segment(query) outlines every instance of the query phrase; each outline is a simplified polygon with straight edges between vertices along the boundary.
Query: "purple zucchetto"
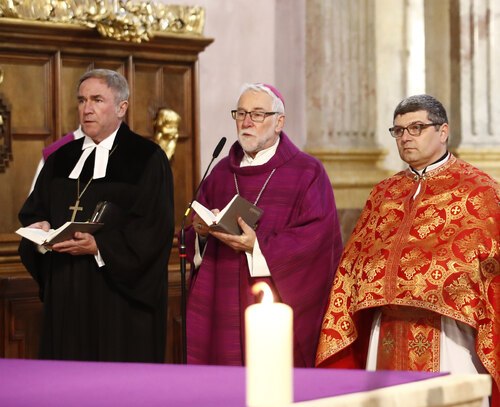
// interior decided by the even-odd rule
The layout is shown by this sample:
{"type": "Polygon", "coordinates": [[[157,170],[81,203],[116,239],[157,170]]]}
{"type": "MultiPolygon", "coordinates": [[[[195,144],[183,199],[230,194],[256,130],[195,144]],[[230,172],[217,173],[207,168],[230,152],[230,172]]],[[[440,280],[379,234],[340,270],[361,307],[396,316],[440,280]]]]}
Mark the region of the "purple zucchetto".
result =
{"type": "Polygon", "coordinates": [[[261,85],[267,88],[281,100],[283,104],[284,107],[285,105],[284,98],[278,90],[278,89],[271,85],[269,84],[262,83],[258,84],[261,85]]]}

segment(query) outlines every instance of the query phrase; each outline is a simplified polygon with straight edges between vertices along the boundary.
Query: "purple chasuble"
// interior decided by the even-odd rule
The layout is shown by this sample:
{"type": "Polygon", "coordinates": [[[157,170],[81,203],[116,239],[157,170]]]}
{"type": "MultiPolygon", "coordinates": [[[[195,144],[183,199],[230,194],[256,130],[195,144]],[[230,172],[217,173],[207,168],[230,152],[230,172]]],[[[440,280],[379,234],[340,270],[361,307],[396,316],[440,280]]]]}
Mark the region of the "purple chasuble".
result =
{"type": "MultiPolygon", "coordinates": [[[[246,257],[243,252],[236,252],[213,237],[208,237],[202,262],[199,268],[192,273],[187,308],[187,337],[188,363],[228,365],[244,365],[244,312],[247,306],[255,302],[250,287],[259,280],[266,281],[272,288],[276,298],[292,307],[294,314],[294,366],[299,367],[313,367],[321,323],[333,277],[342,251],[341,235],[332,187],[327,174],[319,160],[300,151],[282,131],[281,140],[276,153],[269,162],[259,166],[240,167],[243,152],[238,142],[234,143],[228,155],[217,164],[202,186],[197,200],[208,208],[221,210],[236,193],[234,173],[237,177],[240,195],[253,203],[273,169],[277,169],[262,194],[257,205],[265,211],[255,232],[272,277],[250,278],[246,257]]],[[[192,261],[194,254],[195,231],[190,226],[186,231],[186,238],[188,258],[192,261]]]]}

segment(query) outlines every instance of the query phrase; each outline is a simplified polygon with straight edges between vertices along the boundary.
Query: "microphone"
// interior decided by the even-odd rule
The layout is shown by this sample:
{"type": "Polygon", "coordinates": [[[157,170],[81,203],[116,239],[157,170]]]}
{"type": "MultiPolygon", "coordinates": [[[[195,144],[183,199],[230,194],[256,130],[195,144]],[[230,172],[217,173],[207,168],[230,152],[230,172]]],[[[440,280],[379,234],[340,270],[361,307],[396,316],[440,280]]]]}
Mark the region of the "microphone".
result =
{"type": "Polygon", "coordinates": [[[212,155],[212,158],[204,174],[193,195],[193,198],[189,204],[189,205],[184,215],[184,220],[183,218],[182,226],[184,226],[185,221],[191,209],[192,203],[196,198],[200,188],[203,182],[206,177],[211,166],[214,160],[218,157],[226,142],[226,137],[222,137],[221,139],[215,148],[212,155]]]}
{"type": "Polygon", "coordinates": [[[214,150],[212,157],[214,159],[218,157],[220,153],[226,142],[226,137],[222,137],[221,139],[214,150]]]}
{"type": "Polygon", "coordinates": [[[210,168],[214,160],[218,157],[226,142],[226,137],[223,136],[213,151],[212,158],[206,170],[193,195],[193,198],[189,204],[184,214],[181,225],[179,240],[179,254],[180,262],[181,284],[181,307],[182,329],[182,363],[187,364],[187,357],[186,312],[186,261],[185,230],[185,223],[188,215],[189,215],[193,202],[196,198],[200,188],[207,175],[210,168]]]}

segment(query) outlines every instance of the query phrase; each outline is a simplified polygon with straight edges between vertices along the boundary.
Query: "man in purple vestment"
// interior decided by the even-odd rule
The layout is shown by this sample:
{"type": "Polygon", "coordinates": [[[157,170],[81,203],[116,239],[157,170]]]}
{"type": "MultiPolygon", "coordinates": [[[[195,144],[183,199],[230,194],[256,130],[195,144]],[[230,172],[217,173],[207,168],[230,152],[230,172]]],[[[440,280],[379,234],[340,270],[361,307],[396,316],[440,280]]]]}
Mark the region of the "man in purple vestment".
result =
{"type": "Polygon", "coordinates": [[[196,213],[192,225],[186,231],[187,255],[192,264],[192,271],[187,308],[187,363],[230,365],[244,365],[244,311],[254,300],[249,288],[258,281],[266,281],[273,289],[276,299],[291,306],[294,313],[294,365],[298,367],[313,367],[321,321],[331,283],[342,251],[341,235],[332,187],[325,169],[318,160],[300,151],[283,132],[285,113],[283,98],[276,88],[265,84],[248,84],[243,86],[236,109],[231,112],[236,122],[238,140],[232,146],[228,155],[216,165],[201,187],[197,200],[206,207],[216,211],[224,207],[236,193],[263,209],[263,214],[255,231],[239,219],[242,234],[236,236],[210,230],[196,213]]]}

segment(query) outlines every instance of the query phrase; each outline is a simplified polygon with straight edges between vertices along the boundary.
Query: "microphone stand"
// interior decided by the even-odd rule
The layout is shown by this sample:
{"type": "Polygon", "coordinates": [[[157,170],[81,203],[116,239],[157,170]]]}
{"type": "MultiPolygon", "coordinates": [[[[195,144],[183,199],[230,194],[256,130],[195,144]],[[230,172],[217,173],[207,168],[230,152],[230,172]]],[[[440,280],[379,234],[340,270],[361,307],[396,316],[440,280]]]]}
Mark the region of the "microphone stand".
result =
{"type": "Polygon", "coordinates": [[[185,234],[185,221],[189,213],[191,208],[191,204],[190,204],[184,215],[181,227],[179,241],[179,254],[180,262],[181,284],[181,307],[182,341],[182,357],[181,361],[183,365],[187,363],[187,355],[186,312],[186,257],[185,234]]]}
{"type": "Polygon", "coordinates": [[[186,308],[187,299],[186,280],[186,256],[187,258],[185,240],[185,222],[191,210],[192,203],[196,198],[199,190],[213,162],[219,155],[226,141],[226,137],[223,137],[219,142],[214,151],[210,162],[198,186],[193,195],[193,198],[185,212],[182,220],[179,238],[179,254],[180,262],[181,284],[181,311],[182,333],[182,364],[187,364],[187,339],[186,316],[187,315],[186,308]]]}

